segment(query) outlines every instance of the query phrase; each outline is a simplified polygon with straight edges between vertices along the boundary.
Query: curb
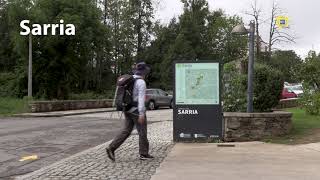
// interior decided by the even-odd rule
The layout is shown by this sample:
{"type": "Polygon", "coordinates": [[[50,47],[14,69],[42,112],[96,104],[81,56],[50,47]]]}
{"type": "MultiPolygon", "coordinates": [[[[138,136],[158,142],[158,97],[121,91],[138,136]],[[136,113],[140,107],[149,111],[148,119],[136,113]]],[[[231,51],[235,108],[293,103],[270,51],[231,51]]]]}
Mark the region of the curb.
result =
{"type": "Polygon", "coordinates": [[[111,110],[98,110],[92,111],[74,112],[67,112],[69,111],[63,112],[57,112],[39,113],[30,113],[16,114],[11,117],[28,118],[33,118],[50,117],[62,117],[78,115],[90,114],[99,113],[111,112],[115,112],[117,111],[113,110],[109,109],[111,110]]]}

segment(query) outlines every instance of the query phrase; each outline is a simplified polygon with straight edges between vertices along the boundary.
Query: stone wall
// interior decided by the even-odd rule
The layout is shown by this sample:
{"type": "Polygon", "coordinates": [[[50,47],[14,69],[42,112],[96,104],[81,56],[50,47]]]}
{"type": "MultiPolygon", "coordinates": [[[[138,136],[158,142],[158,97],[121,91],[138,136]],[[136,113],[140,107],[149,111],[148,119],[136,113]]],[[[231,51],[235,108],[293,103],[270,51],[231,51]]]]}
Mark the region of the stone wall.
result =
{"type": "Polygon", "coordinates": [[[32,113],[41,112],[45,112],[60,111],[73,110],[86,109],[105,108],[112,107],[112,102],[114,101],[107,99],[103,99],[105,100],[76,100],[56,101],[37,101],[31,102],[29,105],[32,113]]]}
{"type": "Polygon", "coordinates": [[[288,134],[292,128],[292,113],[284,112],[276,111],[278,112],[266,113],[224,113],[225,129],[225,141],[229,142],[233,142],[235,141],[239,142],[244,141],[257,141],[267,137],[282,136],[288,134]]]}

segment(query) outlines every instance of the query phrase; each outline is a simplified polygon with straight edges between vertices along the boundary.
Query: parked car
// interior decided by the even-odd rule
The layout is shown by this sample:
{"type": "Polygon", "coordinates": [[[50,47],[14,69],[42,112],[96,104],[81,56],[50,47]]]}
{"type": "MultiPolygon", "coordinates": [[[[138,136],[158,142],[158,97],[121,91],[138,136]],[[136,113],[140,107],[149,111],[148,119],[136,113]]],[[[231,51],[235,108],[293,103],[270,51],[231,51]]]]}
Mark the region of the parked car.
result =
{"type": "Polygon", "coordinates": [[[147,89],[146,92],[146,107],[150,110],[154,110],[159,108],[160,107],[168,107],[173,108],[173,96],[168,94],[168,93],[160,89],[147,89]]]}
{"type": "Polygon", "coordinates": [[[303,94],[304,93],[302,85],[295,85],[287,88],[289,89],[294,93],[298,96],[296,97],[301,97],[303,94]]]}
{"type": "Polygon", "coordinates": [[[298,98],[296,97],[298,97],[290,88],[286,87],[285,87],[282,92],[281,99],[298,98]]]}

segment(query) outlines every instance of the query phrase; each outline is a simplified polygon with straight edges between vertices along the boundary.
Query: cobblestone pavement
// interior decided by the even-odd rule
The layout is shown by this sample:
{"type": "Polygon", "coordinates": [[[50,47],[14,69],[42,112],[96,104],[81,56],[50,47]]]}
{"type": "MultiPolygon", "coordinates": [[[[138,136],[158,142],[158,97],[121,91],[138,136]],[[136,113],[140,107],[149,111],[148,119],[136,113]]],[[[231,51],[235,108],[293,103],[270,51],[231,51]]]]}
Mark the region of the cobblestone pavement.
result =
{"type": "MultiPolygon", "coordinates": [[[[111,140],[118,132],[122,125],[120,118],[121,113],[115,112],[110,112],[106,113],[102,113],[88,114],[64,117],[51,117],[29,118],[24,118],[0,117],[0,180],[11,180],[20,175],[24,175],[35,171],[78,153],[96,146],[111,140]],[[35,161],[28,161],[20,162],[21,156],[38,155],[39,159],[35,161]]],[[[149,124],[165,121],[172,120],[172,109],[162,109],[155,111],[148,111],[147,114],[149,124]]]]}
{"type": "Polygon", "coordinates": [[[109,160],[105,152],[105,148],[110,142],[106,143],[85,151],[46,167],[27,175],[15,178],[21,180],[35,180],[33,179],[42,180],[66,180],[64,179],[84,180],[88,179],[115,180],[144,180],[151,179],[151,177],[156,171],[156,169],[164,159],[173,146],[172,137],[172,121],[165,121],[151,124],[148,128],[148,138],[150,142],[150,153],[155,156],[155,159],[150,161],[141,161],[138,157],[138,135],[134,132],[128,139],[116,152],[116,162],[114,163],[109,160]]]}

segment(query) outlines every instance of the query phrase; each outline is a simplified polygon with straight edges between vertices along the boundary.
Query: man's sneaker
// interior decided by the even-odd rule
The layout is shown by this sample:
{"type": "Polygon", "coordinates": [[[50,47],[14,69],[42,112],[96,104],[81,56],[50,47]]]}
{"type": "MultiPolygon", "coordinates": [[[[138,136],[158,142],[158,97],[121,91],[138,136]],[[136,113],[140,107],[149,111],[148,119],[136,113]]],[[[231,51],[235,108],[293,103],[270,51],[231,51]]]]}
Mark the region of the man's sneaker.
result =
{"type": "Polygon", "coordinates": [[[114,151],[110,150],[112,149],[106,148],[106,151],[109,158],[110,159],[114,162],[115,160],[115,156],[114,151]]]}
{"type": "Polygon", "coordinates": [[[149,160],[154,159],[154,157],[150,155],[149,154],[145,155],[140,154],[140,160],[149,160]]]}

